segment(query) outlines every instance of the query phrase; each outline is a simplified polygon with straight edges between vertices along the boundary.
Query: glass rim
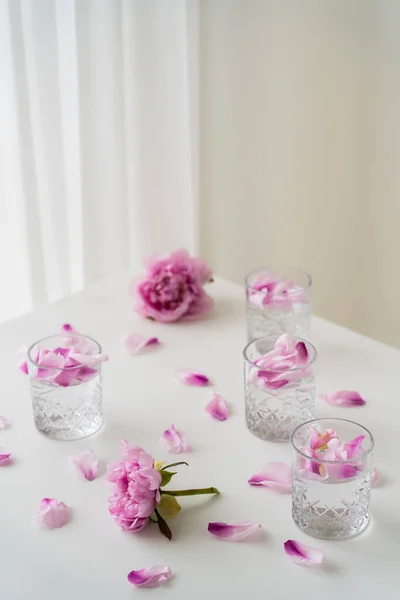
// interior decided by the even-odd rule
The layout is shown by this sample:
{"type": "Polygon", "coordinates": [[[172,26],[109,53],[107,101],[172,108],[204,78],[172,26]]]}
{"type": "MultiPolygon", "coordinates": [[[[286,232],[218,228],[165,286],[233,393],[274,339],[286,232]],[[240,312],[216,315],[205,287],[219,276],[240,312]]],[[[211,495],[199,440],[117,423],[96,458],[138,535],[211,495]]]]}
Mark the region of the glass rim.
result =
{"type": "Polygon", "coordinates": [[[307,348],[311,348],[313,355],[308,362],[302,365],[297,366],[290,368],[273,368],[263,367],[255,363],[247,357],[247,353],[248,349],[254,344],[262,340],[277,340],[279,336],[278,337],[272,336],[262,336],[248,342],[244,348],[242,353],[245,361],[253,367],[255,367],[260,370],[267,371],[273,373],[278,373],[293,372],[306,369],[315,363],[318,353],[314,345],[309,341],[303,338],[297,337],[292,337],[292,339],[298,342],[302,342],[306,344],[307,348]]]}
{"type": "MultiPolygon", "coordinates": [[[[96,345],[98,349],[98,353],[101,354],[102,348],[100,344],[93,338],[89,336],[81,334],[76,334],[60,333],[44,337],[39,340],[35,342],[28,348],[27,353],[27,357],[29,362],[35,366],[41,369],[45,369],[53,371],[69,371],[73,369],[77,369],[82,367],[82,364],[66,367],[56,367],[44,366],[39,364],[33,360],[31,356],[31,352],[34,347],[48,340],[55,338],[73,336],[82,339],[88,340],[92,342],[96,345]]],[[[95,366],[99,367],[101,363],[95,366]]]]}
{"type": "MultiPolygon", "coordinates": [[[[253,276],[261,273],[275,270],[280,269],[291,269],[306,276],[307,283],[305,286],[301,286],[301,290],[310,290],[312,283],[312,277],[310,273],[300,267],[289,265],[280,265],[282,266],[269,267],[265,266],[251,271],[245,276],[245,281],[246,289],[249,289],[255,292],[261,292],[264,290],[260,290],[254,287],[249,283],[249,279],[253,276]]],[[[294,291],[288,291],[286,296],[293,296],[299,294],[299,290],[294,291]]],[[[279,293],[275,295],[280,295],[279,293]]]]}
{"type": "Polygon", "coordinates": [[[314,461],[318,463],[327,464],[344,464],[353,462],[358,460],[362,460],[370,454],[374,448],[375,442],[374,438],[370,431],[364,426],[354,421],[347,419],[332,417],[319,417],[300,424],[291,432],[290,441],[291,445],[294,451],[305,459],[314,461]],[[313,424],[323,420],[338,421],[347,423],[359,427],[367,433],[370,439],[370,446],[367,450],[363,451],[363,454],[349,459],[334,460],[336,461],[310,457],[300,450],[296,445],[294,441],[294,437],[299,429],[305,426],[310,426],[313,424]]]}

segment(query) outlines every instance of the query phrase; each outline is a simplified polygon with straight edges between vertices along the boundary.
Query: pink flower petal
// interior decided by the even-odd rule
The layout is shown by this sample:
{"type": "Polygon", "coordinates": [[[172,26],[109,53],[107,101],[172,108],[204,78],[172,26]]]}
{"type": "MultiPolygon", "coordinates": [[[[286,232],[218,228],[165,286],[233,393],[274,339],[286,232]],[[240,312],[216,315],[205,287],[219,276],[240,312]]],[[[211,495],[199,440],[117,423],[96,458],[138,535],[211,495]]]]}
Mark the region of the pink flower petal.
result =
{"type": "Polygon", "coordinates": [[[309,566],[321,564],[324,558],[324,552],[321,548],[317,548],[306,545],[294,540],[287,540],[284,544],[284,549],[286,553],[291,559],[293,562],[309,566]]]}
{"type": "Polygon", "coordinates": [[[8,452],[6,452],[0,449],[0,466],[5,466],[10,464],[11,463],[11,459],[12,453],[8,452]]]}
{"type": "Polygon", "coordinates": [[[307,363],[309,358],[309,356],[306,344],[302,341],[300,341],[295,346],[297,354],[297,364],[299,365],[303,365],[307,363]]]}
{"type": "Polygon", "coordinates": [[[16,354],[16,364],[17,368],[23,372],[24,374],[28,374],[28,367],[27,348],[23,345],[18,352],[16,354]]]}
{"type": "Polygon", "coordinates": [[[138,570],[132,570],[128,575],[128,581],[137,587],[154,587],[161,583],[169,580],[172,576],[171,568],[165,565],[159,566],[154,565],[144,569],[138,570]]]}
{"type": "Polygon", "coordinates": [[[5,416],[1,415],[0,416],[0,430],[3,429],[7,429],[9,426],[9,422],[7,418],[5,416]]]}
{"type": "Polygon", "coordinates": [[[95,366],[101,363],[101,362],[105,362],[109,360],[109,356],[105,354],[91,354],[93,355],[87,354],[77,353],[70,351],[69,358],[84,366],[95,366]]]}
{"type": "Polygon", "coordinates": [[[251,485],[258,485],[263,486],[282,494],[291,494],[292,489],[291,472],[290,466],[282,462],[272,462],[265,465],[265,467],[258,473],[252,476],[247,482],[251,485]]]}
{"type": "Polygon", "coordinates": [[[374,467],[372,468],[371,477],[371,486],[374,487],[378,484],[380,477],[380,472],[378,468],[374,467]]]}
{"type": "Polygon", "coordinates": [[[349,442],[344,444],[343,448],[346,453],[346,458],[349,459],[356,457],[360,454],[360,452],[362,449],[362,443],[365,438],[365,436],[364,435],[360,435],[355,438],[349,442]]]}
{"type": "Polygon", "coordinates": [[[71,457],[71,461],[80,471],[84,475],[85,479],[90,481],[95,479],[98,473],[99,467],[99,461],[95,454],[92,450],[87,450],[74,457],[71,457]]]}
{"type": "Polygon", "coordinates": [[[200,372],[192,369],[183,368],[176,371],[176,376],[178,380],[182,383],[186,385],[195,386],[205,386],[209,385],[210,381],[208,377],[200,372]]]}
{"type": "Polygon", "coordinates": [[[213,391],[211,400],[205,407],[206,412],[207,412],[214,418],[220,421],[226,421],[228,414],[228,405],[226,399],[219,394],[213,391]]]}
{"type": "Polygon", "coordinates": [[[138,354],[145,349],[149,347],[154,347],[160,343],[158,337],[146,337],[140,334],[133,333],[129,333],[121,338],[121,342],[126,348],[130,354],[134,355],[138,354]]]}
{"type": "Polygon", "coordinates": [[[178,453],[189,452],[191,449],[185,437],[177,431],[173,423],[170,428],[165,431],[162,435],[160,440],[162,444],[167,451],[171,453],[178,453]]]}
{"type": "Polygon", "coordinates": [[[73,326],[68,323],[66,323],[61,326],[61,330],[63,333],[74,334],[79,335],[79,333],[73,326]]]}
{"type": "Polygon", "coordinates": [[[260,523],[252,522],[241,522],[230,524],[223,522],[210,522],[208,526],[208,531],[213,535],[221,539],[228,541],[240,541],[246,538],[262,527],[260,523]]]}
{"type": "Polygon", "coordinates": [[[70,518],[70,512],[69,508],[65,503],[49,498],[43,498],[40,504],[37,519],[39,525],[43,528],[50,529],[59,528],[67,524],[70,518]]]}
{"type": "Polygon", "coordinates": [[[320,394],[319,397],[327,402],[327,403],[332,405],[348,407],[353,406],[358,406],[365,405],[366,402],[357,391],[342,390],[329,394],[320,394]]]}

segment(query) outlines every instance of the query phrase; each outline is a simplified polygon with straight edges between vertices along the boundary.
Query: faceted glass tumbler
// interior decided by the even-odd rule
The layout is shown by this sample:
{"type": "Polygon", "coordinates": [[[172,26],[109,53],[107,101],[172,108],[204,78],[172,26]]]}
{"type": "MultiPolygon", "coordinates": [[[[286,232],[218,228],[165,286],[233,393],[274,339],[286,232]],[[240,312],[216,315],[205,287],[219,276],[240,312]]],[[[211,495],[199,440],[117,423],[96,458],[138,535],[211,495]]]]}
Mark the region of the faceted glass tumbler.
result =
{"type": "Polygon", "coordinates": [[[251,272],[246,278],[246,296],[247,328],[249,341],[265,336],[278,336],[285,333],[302,338],[309,338],[310,333],[311,301],[311,289],[312,283],[311,276],[300,268],[293,267],[265,268],[251,272]]]}
{"type": "Polygon", "coordinates": [[[291,439],[292,449],[292,517],[297,526],[312,537],[335,540],[341,540],[355,536],[364,531],[369,522],[370,516],[369,512],[373,447],[375,443],[370,432],[361,425],[344,419],[326,418],[314,420],[303,424],[294,430],[291,439]],[[310,457],[310,439],[316,426],[321,431],[334,429],[339,439],[348,442],[359,436],[364,436],[359,454],[350,460],[326,461],[310,457]]]}
{"type": "MultiPolygon", "coordinates": [[[[60,369],[41,367],[35,361],[39,350],[43,348],[49,349],[64,348],[71,338],[65,334],[51,336],[41,340],[32,345],[28,353],[28,366],[30,381],[33,412],[35,427],[43,434],[55,440],[77,440],[94,434],[103,424],[102,405],[101,363],[90,367],[90,377],[79,383],[78,369],[82,369],[82,365],[60,369]],[[68,370],[68,377],[72,371],[77,373],[76,382],[66,386],[53,382],[56,377],[62,382],[63,376],[68,370]]],[[[73,334],[74,343],[84,342],[87,352],[95,354],[101,354],[101,347],[96,341],[86,336],[73,334]]]]}
{"type": "Polygon", "coordinates": [[[257,360],[275,347],[276,337],[267,336],[250,342],[244,349],[245,411],[247,427],[254,434],[264,440],[276,442],[288,442],[293,429],[302,423],[315,417],[315,379],[313,371],[313,364],[316,360],[317,352],[312,344],[299,338],[294,338],[296,342],[304,341],[308,352],[308,362],[300,367],[276,370],[257,366],[257,360]],[[275,384],[267,384],[266,379],[258,376],[261,371],[268,371],[273,378],[279,378],[285,383],[279,387],[275,384]]]}

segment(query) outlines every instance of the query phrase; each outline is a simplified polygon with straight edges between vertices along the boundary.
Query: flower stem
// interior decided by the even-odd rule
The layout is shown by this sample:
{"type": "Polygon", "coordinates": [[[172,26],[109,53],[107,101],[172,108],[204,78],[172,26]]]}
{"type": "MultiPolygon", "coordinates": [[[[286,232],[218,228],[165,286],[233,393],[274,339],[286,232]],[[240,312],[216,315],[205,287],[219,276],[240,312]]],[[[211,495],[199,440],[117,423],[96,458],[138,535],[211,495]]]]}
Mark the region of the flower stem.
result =
{"type": "Polygon", "coordinates": [[[219,490],[214,487],[210,487],[206,488],[195,489],[181,490],[160,490],[161,494],[164,494],[174,496],[187,496],[211,494],[220,494],[219,490]]]}

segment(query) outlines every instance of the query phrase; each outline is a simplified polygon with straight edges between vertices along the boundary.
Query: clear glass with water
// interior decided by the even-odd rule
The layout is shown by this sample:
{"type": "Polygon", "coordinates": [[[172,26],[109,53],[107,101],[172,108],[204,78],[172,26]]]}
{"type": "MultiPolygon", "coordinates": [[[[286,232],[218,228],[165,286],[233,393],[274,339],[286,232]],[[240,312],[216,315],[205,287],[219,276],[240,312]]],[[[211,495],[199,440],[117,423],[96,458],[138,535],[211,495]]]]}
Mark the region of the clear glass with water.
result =
{"type": "Polygon", "coordinates": [[[354,422],[342,419],[314,419],[297,427],[291,437],[293,459],[292,464],[292,514],[294,522],[303,531],[313,537],[325,539],[342,540],[359,534],[367,527],[370,517],[369,511],[371,482],[372,458],[374,442],[372,435],[366,428],[354,422]],[[348,460],[323,460],[313,457],[310,448],[311,435],[315,435],[315,426],[321,431],[334,430],[340,440],[348,441],[363,438],[357,455],[348,460]]]}
{"type": "Polygon", "coordinates": [[[288,442],[293,429],[300,424],[315,417],[315,379],[313,368],[317,355],[315,347],[307,341],[297,338],[293,339],[298,342],[304,342],[307,348],[308,356],[307,362],[300,367],[288,369],[265,369],[257,365],[257,360],[275,348],[276,337],[266,336],[249,343],[244,349],[245,411],[247,427],[252,433],[263,440],[275,442],[288,442]],[[261,374],[266,371],[271,375],[271,379],[282,379],[285,385],[267,384],[261,374]]]}
{"type": "Polygon", "coordinates": [[[296,267],[265,268],[254,271],[246,277],[246,304],[248,341],[265,336],[278,336],[284,333],[288,333],[294,336],[308,339],[310,334],[311,310],[311,289],[312,283],[311,276],[303,270],[296,267]]]}
{"type": "MultiPolygon", "coordinates": [[[[71,336],[63,334],[45,338],[32,345],[28,353],[28,367],[31,385],[31,392],[34,422],[37,429],[45,435],[53,439],[66,441],[77,440],[92,435],[103,425],[101,370],[101,363],[87,367],[78,366],[61,369],[49,368],[37,364],[36,360],[41,349],[58,350],[63,349],[71,343],[71,336]]],[[[73,334],[73,343],[84,344],[85,350],[91,354],[101,354],[101,347],[96,341],[86,336],[73,334]]]]}

